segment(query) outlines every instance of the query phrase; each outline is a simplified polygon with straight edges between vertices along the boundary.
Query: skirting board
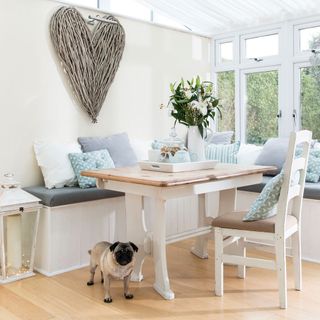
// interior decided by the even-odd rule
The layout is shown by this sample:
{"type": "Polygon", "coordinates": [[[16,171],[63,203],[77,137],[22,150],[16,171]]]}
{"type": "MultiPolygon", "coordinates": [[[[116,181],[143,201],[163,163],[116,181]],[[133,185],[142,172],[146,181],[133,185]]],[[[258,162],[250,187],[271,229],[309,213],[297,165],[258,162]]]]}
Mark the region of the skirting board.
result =
{"type": "Polygon", "coordinates": [[[62,269],[54,272],[48,272],[45,270],[40,269],[38,268],[34,268],[35,271],[44,275],[48,277],[56,276],[57,275],[63,273],[72,271],[86,267],[90,266],[89,265],[89,263],[88,263],[81,265],[77,265],[66,269],[62,269]]]}

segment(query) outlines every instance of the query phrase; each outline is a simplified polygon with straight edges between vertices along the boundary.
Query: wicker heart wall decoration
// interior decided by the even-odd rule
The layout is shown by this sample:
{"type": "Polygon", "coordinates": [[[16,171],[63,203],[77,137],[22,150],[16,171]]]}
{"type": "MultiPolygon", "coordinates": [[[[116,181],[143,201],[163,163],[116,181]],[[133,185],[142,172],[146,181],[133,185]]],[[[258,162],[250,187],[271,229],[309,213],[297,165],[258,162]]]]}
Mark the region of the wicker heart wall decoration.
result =
{"type": "Polygon", "coordinates": [[[109,89],[113,81],[123,54],[125,43],[125,33],[123,28],[117,19],[110,15],[102,17],[105,19],[116,21],[116,24],[101,22],[97,23],[92,32],[88,27],[85,20],[82,16],[75,8],[69,7],[60,7],[52,17],[50,23],[50,36],[64,72],[67,76],[73,92],[77,100],[81,106],[88,114],[95,124],[109,89]]]}

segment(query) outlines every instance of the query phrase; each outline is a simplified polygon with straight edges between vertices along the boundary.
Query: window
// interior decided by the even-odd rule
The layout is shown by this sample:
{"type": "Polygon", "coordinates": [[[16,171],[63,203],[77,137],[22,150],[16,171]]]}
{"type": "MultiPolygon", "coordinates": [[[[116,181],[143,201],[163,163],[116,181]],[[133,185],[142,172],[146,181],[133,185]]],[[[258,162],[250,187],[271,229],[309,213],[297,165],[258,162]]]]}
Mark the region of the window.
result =
{"type": "Polygon", "coordinates": [[[217,75],[217,86],[218,92],[219,102],[221,113],[222,118],[220,120],[217,113],[218,123],[218,131],[231,131],[231,130],[235,132],[235,75],[234,71],[227,71],[225,72],[219,72],[217,75]]]}
{"type": "Polygon", "coordinates": [[[245,58],[248,59],[254,59],[266,57],[275,56],[279,54],[279,35],[277,34],[273,34],[271,35],[262,36],[251,38],[249,38],[245,39],[245,58]]]}
{"type": "Polygon", "coordinates": [[[232,62],[233,60],[233,42],[227,42],[225,43],[221,43],[220,46],[220,61],[221,63],[225,63],[232,62]]]}
{"type": "Polygon", "coordinates": [[[220,40],[216,41],[215,45],[216,49],[216,65],[231,64],[234,60],[234,44],[233,39],[222,39],[224,40],[220,40]]]}
{"type": "Polygon", "coordinates": [[[312,49],[315,49],[320,47],[320,26],[315,27],[300,29],[299,32],[299,42],[300,46],[299,51],[308,51],[312,49]]]}
{"type": "Polygon", "coordinates": [[[111,11],[117,13],[136,18],[144,20],[150,21],[151,17],[151,9],[135,0],[110,0],[109,6],[111,11]]]}
{"type": "Polygon", "coordinates": [[[68,0],[65,2],[70,2],[72,4],[76,4],[82,6],[97,8],[98,8],[98,0],[68,0]]]}
{"type": "Polygon", "coordinates": [[[189,29],[180,23],[165,16],[153,10],[153,14],[152,15],[153,17],[152,22],[163,25],[168,26],[179,29],[185,30],[189,30],[189,29]]]}
{"type": "Polygon", "coordinates": [[[306,67],[300,68],[300,106],[301,128],[311,130],[313,133],[313,139],[320,139],[320,128],[319,124],[320,114],[320,66],[315,67],[306,67]]]}
{"type": "Polygon", "coordinates": [[[272,71],[256,72],[246,74],[246,94],[247,98],[246,105],[246,142],[252,144],[264,144],[267,140],[269,138],[278,136],[278,123],[277,119],[278,109],[278,73],[277,69],[272,71]]]}

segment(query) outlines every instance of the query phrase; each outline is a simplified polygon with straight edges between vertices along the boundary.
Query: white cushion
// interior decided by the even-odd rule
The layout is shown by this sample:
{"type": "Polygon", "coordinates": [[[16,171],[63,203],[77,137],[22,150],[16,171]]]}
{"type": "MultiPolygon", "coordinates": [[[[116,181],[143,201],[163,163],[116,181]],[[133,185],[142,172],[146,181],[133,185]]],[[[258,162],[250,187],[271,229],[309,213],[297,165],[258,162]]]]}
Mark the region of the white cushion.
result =
{"type": "Polygon", "coordinates": [[[263,148],[263,146],[258,146],[251,144],[241,144],[240,147],[239,151],[237,154],[237,163],[239,164],[243,164],[250,165],[255,164],[256,159],[257,159],[261,152],[263,148]]]}
{"type": "Polygon", "coordinates": [[[46,187],[50,189],[55,188],[61,188],[65,186],[73,186],[77,182],[76,177],[68,157],[68,153],[82,153],[80,145],[76,142],[70,143],[63,143],[40,141],[36,141],[34,144],[34,149],[37,161],[41,169],[46,187]]]}
{"type": "Polygon", "coordinates": [[[154,140],[145,140],[133,138],[130,138],[130,143],[135,153],[138,160],[139,161],[148,159],[148,150],[151,149],[151,145],[153,141],[154,140]]]}

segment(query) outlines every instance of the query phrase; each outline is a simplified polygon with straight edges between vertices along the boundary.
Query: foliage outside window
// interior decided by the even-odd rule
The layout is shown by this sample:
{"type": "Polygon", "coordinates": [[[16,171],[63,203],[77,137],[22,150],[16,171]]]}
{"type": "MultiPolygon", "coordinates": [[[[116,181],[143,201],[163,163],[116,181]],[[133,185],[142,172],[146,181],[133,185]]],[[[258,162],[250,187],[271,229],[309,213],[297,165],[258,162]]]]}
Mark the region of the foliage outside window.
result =
{"type": "Polygon", "coordinates": [[[260,145],[265,143],[269,137],[278,137],[278,125],[277,121],[278,105],[278,71],[270,71],[266,72],[262,72],[252,73],[247,75],[247,107],[246,114],[247,112],[246,125],[246,141],[247,143],[260,145]]]}
{"type": "Polygon", "coordinates": [[[218,97],[220,102],[221,108],[221,112],[222,118],[218,120],[218,131],[235,131],[235,76],[234,71],[229,71],[225,72],[221,72],[217,74],[217,81],[218,97]]]}
{"type": "Polygon", "coordinates": [[[313,139],[320,139],[320,124],[319,126],[320,118],[320,66],[315,67],[301,68],[300,71],[300,101],[301,123],[301,128],[311,130],[313,133],[313,139]]]}

